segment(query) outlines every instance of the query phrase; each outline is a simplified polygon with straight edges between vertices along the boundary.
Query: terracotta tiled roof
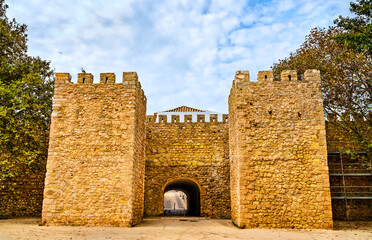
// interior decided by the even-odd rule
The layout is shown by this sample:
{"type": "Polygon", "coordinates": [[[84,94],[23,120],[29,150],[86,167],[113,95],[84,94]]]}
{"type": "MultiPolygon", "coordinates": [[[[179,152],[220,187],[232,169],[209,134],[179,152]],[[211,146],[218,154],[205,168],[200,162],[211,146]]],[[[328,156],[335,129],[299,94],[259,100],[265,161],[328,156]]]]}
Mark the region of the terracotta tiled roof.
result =
{"type": "Polygon", "coordinates": [[[206,112],[203,110],[197,109],[186,106],[182,106],[172,109],[164,111],[165,112],[206,112]]]}

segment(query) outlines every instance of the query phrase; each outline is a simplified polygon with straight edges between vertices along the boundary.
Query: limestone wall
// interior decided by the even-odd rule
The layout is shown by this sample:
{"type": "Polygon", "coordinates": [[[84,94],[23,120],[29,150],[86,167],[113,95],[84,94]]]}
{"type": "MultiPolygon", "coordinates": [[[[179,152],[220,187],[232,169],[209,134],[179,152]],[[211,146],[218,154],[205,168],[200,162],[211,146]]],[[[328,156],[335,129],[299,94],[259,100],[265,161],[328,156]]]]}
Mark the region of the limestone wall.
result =
{"type": "Polygon", "coordinates": [[[56,77],[50,138],[44,194],[42,218],[43,223],[47,225],[98,225],[129,226],[139,223],[143,213],[143,189],[145,117],[146,99],[139,83],[137,73],[123,73],[123,83],[114,84],[111,73],[109,80],[101,84],[93,84],[92,74],[79,74],[78,84],[72,84],[70,75],[65,73],[57,73],[56,77]]]}
{"type": "Polygon", "coordinates": [[[325,129],[319,70],[307,70],[303,81],[298,81],[296,71],[283,71],[281,77],[281,81],[273,81],[272,73],[268,71],[258,73],[258,82],[249,82],[249,72],[237,72],[229,97],[231,184],[232,220],[239,226],[244,228],[322,228],[329,229],[333,226],[327,160],[325,129]]]}
{"type": "Polygon", "coordinates": [[[162,215],[164,203],[164,190],[167,184],[174,180],[184,179],[193,181],[200,187],[200,215],[205,217],[216,218],[230,218],[230,196],[229,175],[230,168],[229,163],[228,126],[226,122],[168,122],[154,123],[153,116],[148,116],[146,143],[146,169],[145,192],[145,215],[162,215]]]}

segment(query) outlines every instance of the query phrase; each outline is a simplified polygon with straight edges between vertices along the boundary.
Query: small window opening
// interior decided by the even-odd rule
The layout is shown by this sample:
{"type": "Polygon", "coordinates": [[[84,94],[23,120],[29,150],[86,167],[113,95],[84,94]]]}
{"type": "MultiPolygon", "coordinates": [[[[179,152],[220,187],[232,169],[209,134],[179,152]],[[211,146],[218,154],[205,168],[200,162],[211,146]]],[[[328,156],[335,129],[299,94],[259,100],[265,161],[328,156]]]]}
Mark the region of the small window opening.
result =
{"type": "Polygon", "coordinates": [[[85,77],[84,77],[82,82],[85,83],[85,77]]]}
{"type": "Polygon", "coordinates": [[[288,75],[288,78],[290,82],[291,80],[291,75],[288,75]]]}
{"type": "Polygon", "coordinates": [[[267,75],[265,75],[265,81],[267,81],[267,75]]]}
{"type": "Polygon", "coordinates": [[[106,83],[108,83],[108,77],[106,77],[106,83]]]}

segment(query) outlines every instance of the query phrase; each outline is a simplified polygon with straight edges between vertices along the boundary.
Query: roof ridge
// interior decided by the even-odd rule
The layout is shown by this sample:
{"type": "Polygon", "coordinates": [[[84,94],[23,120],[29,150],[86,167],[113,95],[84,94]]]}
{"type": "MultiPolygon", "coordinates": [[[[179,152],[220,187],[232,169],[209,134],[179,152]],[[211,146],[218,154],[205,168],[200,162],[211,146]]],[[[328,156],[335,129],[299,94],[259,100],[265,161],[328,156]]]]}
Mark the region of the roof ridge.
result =
{"type": "Polygon", "coordinates": [[[190,107],[184,105],[168,110],[162,112],[205,112],[205,110],[202,110],[190,107]]]}

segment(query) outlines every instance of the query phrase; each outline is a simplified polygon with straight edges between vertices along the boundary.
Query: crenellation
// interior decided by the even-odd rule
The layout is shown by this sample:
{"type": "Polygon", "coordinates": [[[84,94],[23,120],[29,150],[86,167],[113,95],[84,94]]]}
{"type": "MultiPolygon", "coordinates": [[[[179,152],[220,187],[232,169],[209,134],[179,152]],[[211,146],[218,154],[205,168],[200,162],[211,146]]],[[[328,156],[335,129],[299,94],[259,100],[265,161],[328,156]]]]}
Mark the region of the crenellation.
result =
{"type": "Polygon", "coordinates": [[[188,114],[184,115],[184,122],[187,122],[191,123],[192,121],[192,115],[188,114]]]}
{"type": "Polygon", "coordinates": [[[205,122],[205,115],[203,114],[198,114],[197,117],[197,122],[205,122]]]}
{"type": "Polygon", "coordinates": [[[210,114],[210,122],[217,122],[218,121],[217,114],[210,114]]]}
{"type": "Polygon", "coordinates": [[[80,84],[93,84],[93,78],[94,78],[92,74],[90,73],[78,73],[78,78],[77,83],[80,84]]]}
{"type": "Polygon", "coordinates": [[[257,78],[258,82],[272,82],[273,80],[273,72],[271,71],[259,71],[258,74],[257,78]]]}
{"type": "Polygon", "coordinates": [[[320,82],[321,80],[321,78],[320,71],[315,69],[309,69],[305,71],[304,76],[304,80],[307,81],[316,81],[320,82]]]}
{"type": "Polygon", "coordinates": [[[250,82],[250,78],[249,71],[236,71],[235,78],[235,84],[245,82],[250,82]]]}
{"type": "Polygon", "coordinates": [[[158,119],[159,117],[159,123],[167,123],[167,115],[159,115],[158,119]]]}
{"type": "Polygon", "coordinates": [[[229,118],[228,114],[223,114],[222,117],[222,122],[228,122],[228,118],[229,118]]]}
{"type": "Polygon", "coordinates": [[[123,84],[137,85],[138,81],[138,76],[136,72],[123,72],[123,84]]]}
{"type": "Polygon", "coordinates": [[[149,123],[155,123],[155,116],[153,115],[147,115],[146,118],[146,122],[149,123]]]}
{"type": "Polygon", "coordinates": [[[204,114],[197,114],[193,115],[191,114],[182,113],[178,114],[161,114],[157,115],[157,114],[147,116],[146,119],[147,122],[156,123],[179,123],[177,122],[183,123],[187,123],[191,124],[196,123],[205,123],[207,124],[215,122],[220,122],[224,123],[227,122],[228,116],[228,114],[216,114],[212,113],[204,114]]]}
{"type": "Polygon", "coordinates": [[[298,80],[297,73],[295,70],[283,70],[281,73],[280,77],[281,81],[296,81],[298,80]]]}
{"type": "Polygon", "coordinates": [[[72,78],[70,74],[68,73],[56,73],[55,76],[55,84],[67,84],[72,83],[71,80],[72,78]]]}
{"type": "Polygon", "coordinates": [[[115,84],[116,77],[114,73],[100,73],[100,83],[103,84],[115,84]]]}
{"type": "Polygon", "coordinates": [[[180,116],[178,115],[172,115],[171,118],[171,122],[174,123],[180,122],[180,116]]]}

